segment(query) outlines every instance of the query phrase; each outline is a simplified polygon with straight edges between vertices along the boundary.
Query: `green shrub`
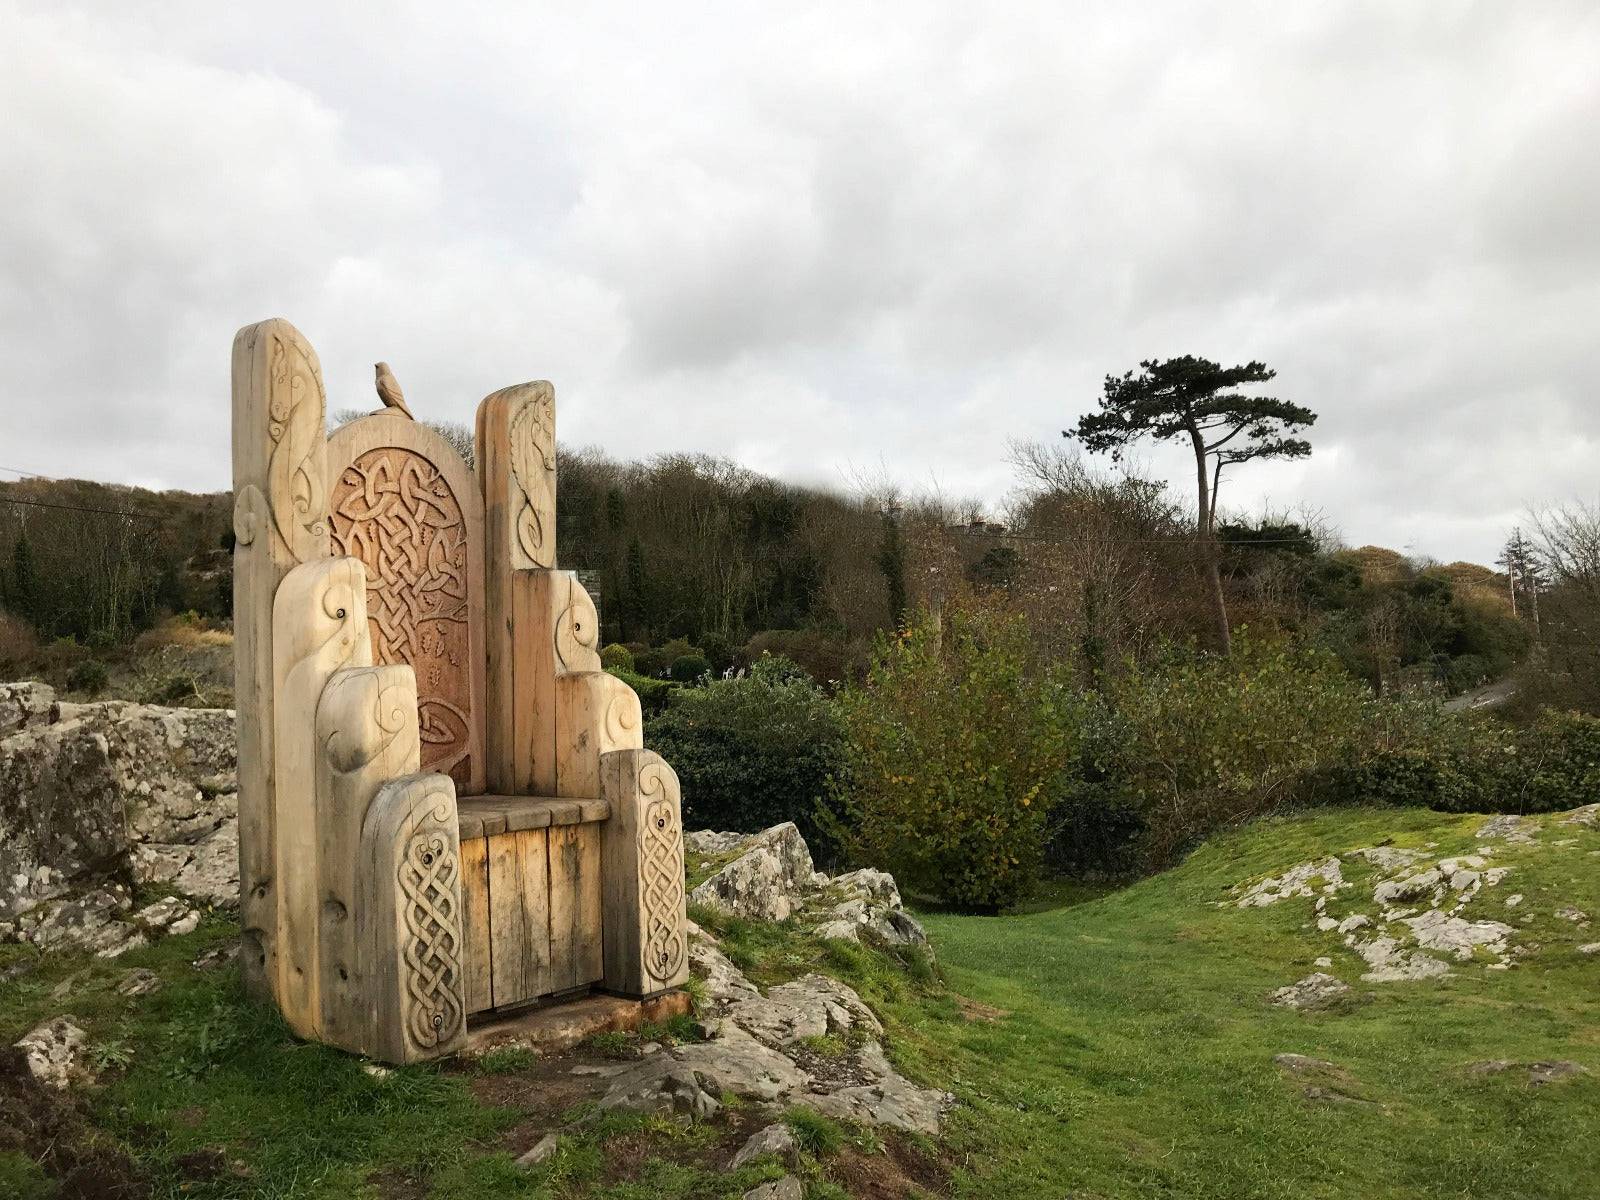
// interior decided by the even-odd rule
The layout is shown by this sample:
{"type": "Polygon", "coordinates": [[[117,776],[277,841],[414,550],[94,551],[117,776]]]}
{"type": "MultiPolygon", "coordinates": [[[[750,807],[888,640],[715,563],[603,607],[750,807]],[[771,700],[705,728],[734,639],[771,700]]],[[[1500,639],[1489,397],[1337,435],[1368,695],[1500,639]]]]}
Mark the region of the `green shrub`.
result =
{"type": "Polygon", "coordinates": [[[601,659],[602,667],[607,670],[615,670],[632,673],[637,671],[634,655],[626,646],[616,643],[612,643],[605,646],[601,652],[601,659]]]}
{"type": "Polygon", "coordinates": [[[1059,668],[1035,665],[1022,618],[956,610],[948,615],[945,632],[919,621],[902,634],[881,639],[864,685],[841,692],[839,706],[848,734],[849,786],[840,793],[842,816],[837,824],[851,858],[893,871],[903,885],[964,907],[993,910],[1022,898],[1036,885],[1041,869],[1047,817],[1071,759],[1083,701],[1059,668]]]}
{"type": "Polygon", "coordinates": [[[694,683],[711,672],[711,662],[702,654],[687,654],[678,657],[671,663],[670,674],[672,681],[680,683],[694,683]]]}
{"type": "Polygon", "coordinates": [[[1529,813],[1555,811],[1600,801],[1600,720],[1574,713],[1544,709],[1526,726],[1510,726],[1481,715],[1449,713],[1432,704],[1371,702],[1363,729],[1344,759],[1308,775],[1303,791],[1314,803],[1354,803],[1428,807],[1445,811],[1529,813]]]}
{"type": "Polygon", "coordinates": [[[668,674],[673,663],[685,656],[704,657],[703,650],[679,636],[658,647],[635,651],[636,670],[641,674],[653,677],[661,677],[668,674]]]}
{"type": "Polygon", "coordinates": [[[90,658],[78,663],[72,668],[67,677],[67,685],[70,690],[95,695],[103,691],[109,682],[109,670],[106,664],[98,659],[90,658]]]}
{"type": "Polygon", "coordinates": [[[1050,813],[1046,858],[1050,869],[1059,875],[1123,876],[1138,870],[1146,817],[1127,775],[1129,728],[1097,692],[1085,697],[1075,756],[1064,773],[1061,794],[1050,813]]]}
{"type": "Polygon", "coordinates": [[[824,685],[832,685],[858,675],[861,665],[861,647],[847,644],[840,636],[816,629],[798,630],[770,630],[757,633],[749,639],[742,653],[749,663],[757,662],[765,655],[784,657],[797,663],[811,678],[824,685]]]}
{"type": "Polygon", "coordinates": [[[713,681],[703,688],[680,689],[664,712],[646,722],[645,742],[671,763],[681,782],[684,828],[757,831],[786,820],[794,820],[819,856],[828,855],[828,845],[817,814],[843,761],[841,726],[825,693],[784,660],[768,659],[758,664],[747,677],[713,681]]]}
{"type": "Polygon", "coordinates": [[[1499,811],[1526,812],[1557,811],[1600,801],[1600,719],[1576,713],[1547,710],[1531,726],[1519,731],[1514,753],[1503,758],[1494,808],[1499,811]]]}
{"type": "Polygon", "coordinates": [[[1269,813],[1301,796],[1305,776],[1346,755],[1361,726],[1367,693],[1327,652],[1257,639],[1242,631],[1228,657],[1174,649],[1154,665],[1128,669],[1114,683],[1112,700],[1127,735],[1114,771],[1122,773],[1144,819],[1143,851],[1147,866],[1165,867],[1207,834],[1269,813]]]}

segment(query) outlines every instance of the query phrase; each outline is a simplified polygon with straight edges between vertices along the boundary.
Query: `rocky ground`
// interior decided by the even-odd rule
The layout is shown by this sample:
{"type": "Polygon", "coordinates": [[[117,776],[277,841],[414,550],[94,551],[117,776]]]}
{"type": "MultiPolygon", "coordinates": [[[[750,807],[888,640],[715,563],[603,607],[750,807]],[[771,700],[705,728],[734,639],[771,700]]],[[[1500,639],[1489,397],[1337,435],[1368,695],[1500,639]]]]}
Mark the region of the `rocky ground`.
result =
{"type": "MultiPolygon", "coordinates": [[[[1219,903],[1257,909],[1285,902],[1309,903],[1307,928],[1338,935],[1359,966],[1347,962],[1340,969],[1367,983],[1386,984],[1447,976],[1454,970],[1509,971],[1538,949],[1538,943],[1519,937],[1519,929],[1537,920],[1516,886],[1519,863],[1538,850],[1541,833],[1552,850],[1576,847],[1579,840],[1562,832],[1600,828],[1600,803],[1543,818],[1503,815],[1486,820],[1475,832],[1480,842],[1471,853],[1438,854],[1438,842],[1410,848],[1386,845],[1359,848],[1346,855],[1301,863],[1279,874],[1239,885],[1236,899],[1219,903]],[[1346,878],[1353,866],[1361,878],[1346,878]]],[[[1349,991],[1350,985],[1332,971],[1336,965],[1333,956],[1321,956],[1315,964],[1325,969],[1278,990],[1273,1002],[1293,1008],[1321,1007],[1349,991]]],[[[1591,915],[1572,904],[1558,904],[1552,914],[1581,931],[1589,928],[1591,915]]],[[[1600,941],[1578,947],[1583,955],[1600,954],[1600,941]]]]}
{"type": "Polygon", "coordinates": [[[193,928],[195,906],[232,905],[237,899],[237,811],[233,713],[229,710],[169,708],[114,701],[80,704],[61,703],[47,684],[0,684],[0,938],[115,957],[170,928],[193,928]],[[136,906],[134,893],[141,888],[181,893],[197,902],[192,906],[136,906]]]}
{"type": "MultiPolygon", "coordinates": [[[[84,1102],[118,1066],[93,1024],[69,1012],[74,997],[103,987],[133,1006],[163,988],[162,974],[145,968],[114,968],[111,961],[187,935],[237,902],[237,822],[233,713],[224,710],[174,709],[120,702],[60,703],[46,684],[0,684],[0,938],[75,961],[105,962],[110,970],[85,968],[65,977],[49,994],[59,1009],[16,1041],[5,1076],[21,1097],[25,1079],[36,1089],[32,1108],[81,1125],[84,1102]]],[[[884,1024],[852,986],[815,969],[763,988],[735,963],[714,931],[693,925],[690,956],[697,1002],[694,1026],[559,1056],[532,1069],[548,1088],[553,1071],[566,1072],[561,1107],[533,1106],[541,1117],[516,1135],[519,1167],[538,1172],[581,1138],[596,1116],[615,1112],[697,1122],[733,1137],[725,1169],[777,1161],[801,1172],[764,1180],[747,1195],[770,1198],[802,1195],[800,1178],[815,1161],[796,1141],[787,1115],[799,1108],[849,1128],[920,1137],[935,1136],[952,1097],[906,1079],[886,1054],[884,1024]]],[[[777,925],[811,946],[831,941],[928,957],[926,933],[907,912],[891,875],[867,869],[831,877],[815,870],[806,843],[791,823],[755,835],[703,832],[686,837],[694,909],[710,923],[777,925]]],[[[228,962],[228,946],[217,946],[189,968],[206,971],[228,962]]],[[[4,972],[33,970],[38,959],[20,958],[4,972]]],[[[515,1083],[496,1074],[493,1088],[504,1091],[515,1083]]]]}

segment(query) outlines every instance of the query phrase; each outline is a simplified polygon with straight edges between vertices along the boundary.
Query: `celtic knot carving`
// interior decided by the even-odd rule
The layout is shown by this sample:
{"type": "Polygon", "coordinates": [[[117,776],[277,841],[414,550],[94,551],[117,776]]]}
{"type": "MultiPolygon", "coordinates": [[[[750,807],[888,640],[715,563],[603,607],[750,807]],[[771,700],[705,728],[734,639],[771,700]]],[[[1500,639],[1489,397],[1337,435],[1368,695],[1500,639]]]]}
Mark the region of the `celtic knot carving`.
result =
{"type": "Polygon", "coordinates": [[[298,562],[317,556],[316,549],[327,533],[325,514],[326,482],[323,457],[324,419],[320,374],[304,347],[273,336],[269,364],[268,434],[271,442],[267,476],[272,520],[282,541],[298,562]]]}
{"type": "Polygon", "coordinates": [[[677,779],[666,765],[658,761],[647,764],[639,773],[639,791],[643,806],[638,836],[645,969],[653,979],[665,986],[683,966],[686,949],[683,919],[685,901],[683,856],[677,779]]]}
{"type": "MultiPolygon", "coordinates": [[[[459,861],[446,831],[434,825],[415,832],[400,861],[398,884],[406,933],[402,948],[405,970],[403,1005],[407,1035],[418,1048],[429,1049],[454,1037],[465,1017],[461,1000],[462,942],[458,901],[459,861]]],[[[435,813],[436,820],[449,814],[435,813]]]]}
{"type": "Polygon", "coordinates": [[[458,498],[436,465],[420,454],[400,447],[378,447],[359,456],[344,469],[336,485],[331,507],[333,552],[357,558],[367,567],[367,606],[375,663],[411,665],[417,673],[419,718],[424,769],[451,772],[467,757],[470,741],[468,549],[466,525],[458,498]]]}

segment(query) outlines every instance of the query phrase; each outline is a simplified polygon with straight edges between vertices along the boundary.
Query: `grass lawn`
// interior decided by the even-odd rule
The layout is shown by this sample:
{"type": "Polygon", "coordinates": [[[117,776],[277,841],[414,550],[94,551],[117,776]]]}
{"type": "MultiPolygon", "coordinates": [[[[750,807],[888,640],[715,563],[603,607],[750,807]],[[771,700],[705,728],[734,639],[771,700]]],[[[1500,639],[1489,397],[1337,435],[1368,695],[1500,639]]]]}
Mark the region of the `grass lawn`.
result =
{"type": "MultiPolygon", "coordinates": [[[[810,1152],[801,1166],[809,1200],[948,1194],[985,1200],[1148,1197],[1595,1197],[1600,1189],[1600,956],[1581,956],[1578,945],[1600,939],[1600,831],[1541,818],[1534,845],[1494,844],[1493,862],[1511,873],[1470,902],[1467,917],[1506,920],[1529,955],[1509,971],[1464,961],[1445,979],[1363,985],[1363,965],[1334,932],[1317,932],[1310,898],[1240,910],[1229,890],[1305,861],[1384,842],[1446,854],[1473,851],[1483,819],[1407,810],[1341,810],[1264,823],[1209,844],[1174,871],[1107,894],[1058,886],[1025,911],[1000,918],[928,914],[944,975],[842,942],[819,943],[790,927],[711,919],[729,955],[762,985],[820,970],[851,982],[885,1019],[887,1053],[905,1073],[958,1096],[939,1145],[842,1127],[790,1110],[810,1152]],[[1334,1009],[1301,1013],[1268,1005],[1270,991],[1310,974],[1319,955],[1354,989],[1334,1009]],[[1472,1062],[1574,1060],[1591,1072],[1536,1088],[1525,1072],[1471,1073],[1472,1062]],[[1287,1051],[1333,1062],[1339,1073],[1294,1077],[1272,1062],[1287,1051]],[[1597,918],[1588,928],[1558,915],[1569,904],[1597,918]],[[1308,1099],[1307,1084],[1325,1085],[1339,1102],[1308,1099]]],[[[18,1094],[0,1071],[0,1197],[57,1200],[63,1194],[30,1163],[51,1145],[113,1177],[132,1172],[158,1197],[498,1200],[733,1200],[783,1169],[770,1159],[728,1174],[730,1154],[769,1116],[734,1098],[716,1122],[686,1127],[661,1118],[596,1114],[570,1068],[634,1052],[621,1038],[574,1058],[542,1062],[522,1053],[373,1074],[347,1054],[293,1041],[273,1014],[243,1000],[232,967],[197,970],[190,961],[236,932],[219,914],[196,931],[110,961],[48,955],[0,985],[0,1033],[8,1043],[37,1021],[68,1011],[88,1029],[102,1083],[7,1144],[7,1106],[18,1094]],[[554,1159],[529,1173],[511,1159],[557,1127],[571,1130],[554,1159]],[[115,987],[132,967],[153,969],[166,982],[153,996],[125,997],[115,987]]],[[[1370,868],[1346,858],[1347,889],[1328,901],[1333,916],[1372,910],[1370,868]]],[[[0,978],[34,952],[0,946],[0,978]]]]}
{"type": "MultiPolygon", "coordinates": [[[[979,1197],[1595,1197],[1600,1184],[1600,956],[1581,957],[1576,945],[1600,939],[1600,922],[1585,930],[1555,915],[1566,904],[1600,917],[1600,832],[1544,818],[1536,846],[1496,846],[1491,863],[1511,865],[1510,875],[1469,904],[1468,919],[1501,919],[1519,928],[1514,942],[1539,948],[1509,972],[1463,962],[1447,979],[1362,985],[1362,963],[1335,932],[1316,932],[1310,899],[1286,900],[1267,908],[1218,907],[1234,885],[1311,859],[1380,843],[1471,853],[1484,818],[1407,810],[1339,810],[1262,824],[1210,843],[1175,871],[1069,907],[995,919],[931,913],[926,919],[953,989],[1007,1016],[949,1025],[918,1020],[908,1054],[927,1074],[945,1076],[969,1104],[956,1112],[949,1141],[966,1169],[957,1176],[957,1194],[979,1197]],[[1354,991],[1333,1011],[1300,1013],[1265,1003],[1271,990],[1310,974],[1323,954],[1354,991]],[[1272,1059],[1284,1051],[1330,1060],[1350,1073],[1343,1090],[1371,1104],[1312,1103],[1272,1059]],[[1477,1076],[1464,1070],[1470,1062],[1574,1059],[1592,1073],[1542,1087],[1529,1086],[1526,1071],[1477,1076]],[[1513,910],[1503,903],[1514,892],[1527,898],[1513,910]]],[[[1357,884],[1329,906],[1336,915],[1374,907],[1363,865],[1345,872],[1357,884]]]]}

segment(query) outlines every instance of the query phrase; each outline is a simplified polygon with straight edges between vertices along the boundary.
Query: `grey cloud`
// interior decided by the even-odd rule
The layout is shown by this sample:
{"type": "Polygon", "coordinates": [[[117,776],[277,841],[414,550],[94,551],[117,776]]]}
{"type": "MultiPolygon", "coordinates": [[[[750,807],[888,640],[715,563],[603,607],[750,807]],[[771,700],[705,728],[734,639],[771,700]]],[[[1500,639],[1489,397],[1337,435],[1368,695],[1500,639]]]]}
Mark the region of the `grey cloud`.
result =
{"type": "MultiPolygon", "coordinates": [[[[1321,412],[1310,463],[1240,471],[1227,496],[1239,508],[1302,499],[1327,511],[1350,538],[1484,560],[1525,503],[1591,491],[1600,424],[1597,312],[1600,21],[1586,4],[1230,4],[710,8],[463,6],[453,12],[281,3],[267,21],[255,10],[184,1],[158,7],[38,4],[0,13],[0,101],[14,117],[0,134],[0,325],[7,346],[0,465],[190,487],[226,485],[226,351],[234,327],[271,314],[291,317],[320,349],[334,407],[369,403],[371,361],[386,357],[427,411],[465,421],[487,390],[533,376],[557,382],[563,436],[625,456],[678,448],[727,453],[786,478],[828,482],[880,461],[909,484],[1000,496],[1009,436],[1052,438],[1095,400],[1101,377],[1156,354],[1265,359],[1281,372],[1275,389],[1321,412]]],[[[1185,488],[1181,460],[1151,458],[1185,488]]]]}

